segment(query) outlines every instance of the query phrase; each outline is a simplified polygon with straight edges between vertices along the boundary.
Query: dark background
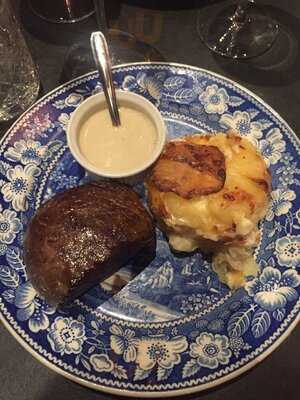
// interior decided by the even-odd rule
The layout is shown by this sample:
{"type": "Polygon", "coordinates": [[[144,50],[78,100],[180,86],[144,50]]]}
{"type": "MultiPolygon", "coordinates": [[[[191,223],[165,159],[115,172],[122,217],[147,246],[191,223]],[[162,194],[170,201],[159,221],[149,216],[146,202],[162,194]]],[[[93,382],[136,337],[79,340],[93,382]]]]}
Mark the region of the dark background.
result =
{"type": "MultiPolygon", "coordinates": [[[[197,15],[202,12],[205,5],[218,2],[211,0],[156,1],[144,0],[107,0],[106,5],[110,26],[133,33],[137,38],[154,46],[166,61],[185,63],[214,71],[232,79],[253,91],[277,111],[299,135],[300,127],[300,6],[299,0],[264,0],[266,8],[280,24],[280,35],[271,50],[264,55],[248,61],[234,61],[214,55],[203,45],[198,36],[196,28],[197,15]]],[[[117,398],[112,396],[89,390],[65,379],[40,364],[18,344],[1,325],[0,330],[0,400],[100,400],[117,398]]],[[[257,400],[255,399],[299,400],[300,360],[300,329],[297,327],[290,336],[273,354],[252,370],[231,382],[207,392],[188,396],[187,399],[257,400]]],[[[71,45],[81,40],[88,40],[90,32],[96,29],[96,22],[94,16],[83,22],[70,25],[59,25],[47,23],[34,16],[28,8],[27,0],[15,1],[15,5],[19,12],[26,39],[38,67],[41,83],[41,95],[53,89],[67,79],[70,71],[64,69],[66,55],[71,45]]],[[[0,136],[4,133],[11,123],[0,124],[0,136]]]]}

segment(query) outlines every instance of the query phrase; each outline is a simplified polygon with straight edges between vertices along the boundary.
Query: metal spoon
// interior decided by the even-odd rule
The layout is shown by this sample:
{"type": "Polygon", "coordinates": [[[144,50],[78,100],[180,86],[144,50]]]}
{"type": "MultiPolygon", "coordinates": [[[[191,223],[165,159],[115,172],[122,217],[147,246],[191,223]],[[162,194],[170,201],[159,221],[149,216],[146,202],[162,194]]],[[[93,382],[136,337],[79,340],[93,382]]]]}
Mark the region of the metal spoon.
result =
{"type": "Polygon", "coordinates": [[[113,82],[110,57],[107,43],[104,35],[99,31],[91,33],[90,41],[92,50],[95,63],[101,78],[104,92],[108,106],[109,111],[113,125],[118,126],[121,124],[120,119],[115,90],[113,82]]]}

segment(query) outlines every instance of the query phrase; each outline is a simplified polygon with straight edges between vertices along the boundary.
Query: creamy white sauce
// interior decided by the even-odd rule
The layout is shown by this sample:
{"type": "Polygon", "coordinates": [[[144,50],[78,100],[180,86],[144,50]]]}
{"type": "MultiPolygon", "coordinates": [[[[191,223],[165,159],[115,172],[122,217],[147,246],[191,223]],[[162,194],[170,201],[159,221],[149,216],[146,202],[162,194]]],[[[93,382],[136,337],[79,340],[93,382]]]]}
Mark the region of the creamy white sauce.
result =
{"type": "Polygon", "coordinates": [[[121,126],[117,127],[113,127],[110,117],[108,109],[104,108],[88,116],[86,120],[81,125],[79,133],[79,147],[82,154],[92,165],[107,173],[123,173],[131,171],[143,165],[150,160],[156,145],[157,137],[155,126],[149,116],[138,109],[132,108],[128,105],[124,105],[119,108],[121,122],[121,126]]]}

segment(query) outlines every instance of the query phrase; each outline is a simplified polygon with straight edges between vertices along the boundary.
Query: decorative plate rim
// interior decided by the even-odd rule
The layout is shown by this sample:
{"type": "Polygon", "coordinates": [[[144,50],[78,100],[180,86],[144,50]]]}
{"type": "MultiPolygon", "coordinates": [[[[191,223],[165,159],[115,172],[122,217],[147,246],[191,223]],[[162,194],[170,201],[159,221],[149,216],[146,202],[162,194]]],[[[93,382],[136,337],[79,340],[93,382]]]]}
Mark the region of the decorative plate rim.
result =
{"type": "MultiPolygon", "coordinates": [[[[32,348],[26,341],[13,327],[14,324],[10,325],[9,320],[14,320],[13,315],[12,317],[8,311],[6,319],[4,312],[0,311],[0,319],[5,327],[20,344],[32,355],[45,366],[69,379],[82,385],[90,388],[113,394],[135,397],[148,397],[175,396],[199,392],[222,384],[242,374],[256,365],[263,360],[269,355],[286,339],[296,326],[300,319],[300,314],[298,310],[300,306],[300,300],[298,300],[283,323],[274,331],[272,336],[267,338],[259,347],[264,347],[270,338],[279,336],[273,343],[259,354],[253,359],[237,369],[221,377],[209,382],[190,387],[161,391],[149,391],[145,392],[111,387],[89,381],[67,372],[44,357],[32,348]],[[286,324],[290,325],[284,330],[286,324]],[[295,315],[298,311],[298,315],[295,315]],[[283,332],[280,336],[282,330],[283,332]]],[[[185,64],[162,62],[136,62],[138,63],[121,64],[114,67],[115,70],[137,66],[150,66],[159,65],[169,67],[185,68],[194,71],[204,73],[231,84],[254,99],[282,124],[287,131],[292,142],[295,147],[300,147],[299,139],[293,130],[281,116],[270,106],[262,99],[250,90],[228,78],[212,71],[185,64]]],[[[29,112],[53,94],[66,87],[80,80],[93,75],[97,71],[93,71],[75,78],[57,87],[42,97],[19,117],[2,137],[0,141],[0,147],[2,145],[18,124],[29,112]]]]}
{"type": "MultiPolygon", "coordinates": [[[[207,390],[225,383],[243,374],[254,367],[265,359],[284,342],[296,327],[300,320],[300,313],[294,320],[285,331],[278,339],[274,341],[272,345],[265,351],[245,365],[234,371],[222,377],[210,382],[187,388],[170,390],[162,392],[157,392],[151,391],[147,392],[133,391],[125,389],[116,389],[90,382],[84,379],[67,372],[53,364],[48,360],[42,357],[38,352],[34,351],[24,339],[19,335],[16,332],[0,312],[0,319],[5,327],[18,343],[36,359],[51,370],[61,375],[70,380],[88,388],[104,392],[115,395],[119,395],[138,398],[157,398],[163,395],[167,397],[175,397],[181,395],[186,395],[207,390]]],[[[300,301],[298,301],[299,305],[300,307],[300,301]]]]}

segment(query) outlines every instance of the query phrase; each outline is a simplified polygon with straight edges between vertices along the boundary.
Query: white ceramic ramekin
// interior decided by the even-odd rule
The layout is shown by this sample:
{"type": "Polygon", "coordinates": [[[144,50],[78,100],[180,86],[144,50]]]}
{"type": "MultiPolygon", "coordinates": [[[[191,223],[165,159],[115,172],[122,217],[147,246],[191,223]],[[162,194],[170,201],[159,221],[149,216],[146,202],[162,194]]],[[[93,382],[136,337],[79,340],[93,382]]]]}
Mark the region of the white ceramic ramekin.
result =
{"type": "MultiPolygon", "coordinates": [[[[80,127],[83,122],[91,113],[95,112],[106,104],[104,93],[100,93],[92,96],[82,102],[79,106],[73,113],[69,122],[67,130],[67,137],[68,145],[73,156],[80,165],[89,173],[94,177],[107,178],[127,178],[137,176],[144,172],[146,170],[157,160],[163,149],[166,138],[166,129],[164,121],[158,109],[149,101],[140,95],[130,92],[117,90],[116,93],[119,106],[125,105],[134,107],[145,113],[152,121],[156,129],[157,137],[156,144],[151,158],[146,160],[142,165],[138,165],[135,169],[130,170],[123,173],[121,172],[117,174],[113,173],[108,173],[96,167],[89,162],[80,151],[79,142],[79,137],[80,127]]],[[[99,135],[101,135],[101,127],[99,127],[99,135]]]]}

